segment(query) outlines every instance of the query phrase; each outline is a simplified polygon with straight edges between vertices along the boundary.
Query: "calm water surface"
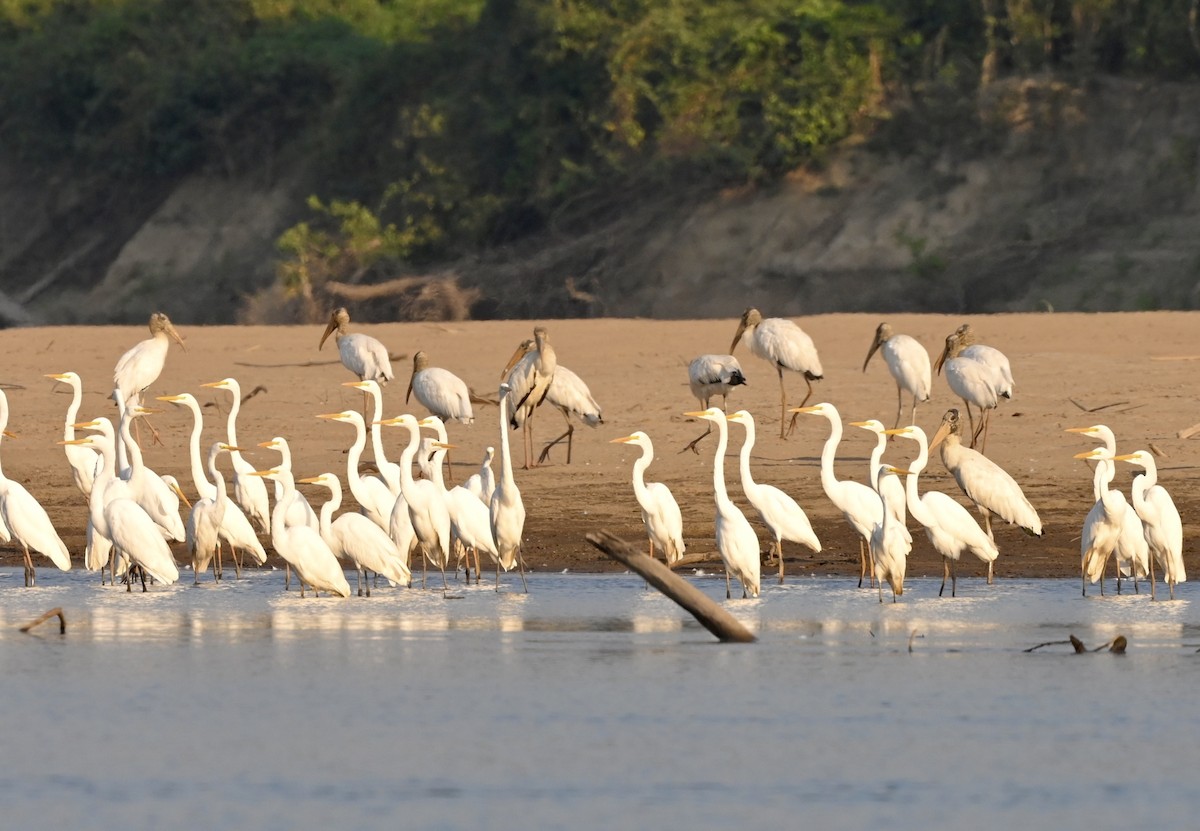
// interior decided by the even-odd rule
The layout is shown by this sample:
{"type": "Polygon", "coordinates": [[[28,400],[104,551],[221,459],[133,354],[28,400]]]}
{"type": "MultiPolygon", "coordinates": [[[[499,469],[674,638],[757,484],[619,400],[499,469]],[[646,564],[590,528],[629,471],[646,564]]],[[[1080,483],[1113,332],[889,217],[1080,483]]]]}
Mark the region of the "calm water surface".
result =
{"type": "MultiPolygon", "coordinates": [[[[0,650],[5,708],[0,780],[5,828],[128,829],[759,828],[1196,828],[1199,821],[1200,619],[1193,583],[1182,585],[1176,602],[1151,603],[1146,595],[1082,599],[1071,580],[961,581],[958,599],[938,599],[937,582],[913,581],[900,604],[883,603],[844,579],[803,579],[781,587],[767,582],[762,600],[728,602],[727,607],[761,637],[755,645],[722,645],[634,575],[536,574],[528,594],[456,585],[451,600],[431,591],[381,589],[371,599],[315,600],[284,592],[279,572],[254,572],[241,581],[160,589],[145,595],[100,586],[93,575],[40,570],[38,589],[23,589],[20,569],[0,571],[0,650]],[[1062,644],[1027,654],[1023,649],[1072,634],[1095,647],[1122,633],[1129,639],[1128,655],[1074,655],[1062,644]],[[67,611],[67,635],[53,621],[26,635],[16,627],[55,605],[67,611]]],[[[724,580],[695,578],[714,598],[724,599],[724,580]]]]}

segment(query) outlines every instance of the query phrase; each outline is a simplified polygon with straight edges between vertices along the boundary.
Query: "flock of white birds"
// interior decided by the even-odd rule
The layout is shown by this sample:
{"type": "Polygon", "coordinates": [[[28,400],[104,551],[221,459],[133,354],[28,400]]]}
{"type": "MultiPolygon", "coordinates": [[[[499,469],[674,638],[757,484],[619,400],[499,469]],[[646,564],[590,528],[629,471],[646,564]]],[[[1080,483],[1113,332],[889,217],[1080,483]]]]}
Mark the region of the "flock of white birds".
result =
{"type": "MultiPolygon", "coordinates": [[[[87,542],[82,564],[112,581],[174,583],[181,575],[169,542],[184,542],[195,582],[210,569],[221,580],[227,551],[239,576],[244,560],[266,563],[262,534],[306,589],[346,597],[352,593],[342,564],[355,568],[358,594],[370,594],[372,579],[411,586],[416,555],[441,572],[444,591],[447,569],[481,572],[481,550],[499,572],[517,569],[525,583],[522,550],[525,510],[515,478],[508,430],[523,428],[525,468],[544,462],[550,447],[566,439],[569,462],[574,417],[594,426],[602,422],[601,409],[580,377],[558,363],[546,329],[538,326],[507,363],[499,387],[499,453],[489,446],[479,471],[460,486],[446,487],[442,464],[451,448],[446,422],[473,422],[472,395],[464,382],[417,351],[405,402],[414,396],[432,415],[383,418],[381,386],[394,378],[388,351],[377,339],[349,331],[349,314],[340,308],[333,313],[318,348],[334,335],[342,364],[358,378],[346,385],[363,390],[363,412],[348,410],[319,416],[354,427],[344,481],[360,510],[335,516],[342,502],[342,479],[332,471],[299,480],[330,491],[318,514],[296,487],[287,440],[278,436],[258,446],[278,451],[279,463],[260,471],[243,457],[235,432],[242,390],[232,377],[203,385],[231,393],[225,440],[201,448],[201,409],[192,394],[159,396],[158,400],[191,410],[190,471],[197,500],[189,505],[178,482],[145,466],[139,444],[139,418],[149,412],[141,398],[163,369],[171,340],[184,344],[168,318],[159,312],[149,319],[150,336],[127,351],[114,368],[113,393],[120,418],[78,421],[83,383],[73,371],[48,376],[73,388],[62,440],[75,484],[88,501],[87,542]],[[546,400],[563,413],[568,429],[533,459],[532,419],[546,400]],[[404,428],[399,461],[386,459],[383,427],[404,428]],[[369,439],[376,474],[359,473],[369,439]],[[231,478],[228,484],[219,462],[230,458],[231,478]],[[274,484],[272,509],[264,479],[274,484]]],[[[796,323],[749,309],[742,316],[728,355],[700,355],[688,365],[690,389],[704,409],[686,414],[707,421],[710,427],[684,448],[694,450],[716,428],[713,479],[716,547],[724,564],[729,598],[736,577],[744,597],[760,595],[762,554],[757,533],[727,493],[724,466],[731,422],[745,430],[738,461],[742,489],[769,533],[770,552],[784,581],[784,540],[819,552],[822,546],[803,508],[783,490],[752,477],[755,418],[744,409],[728,414],[710,403],[746,381],[734,351],[744,337],[752,354],[774,365],[780,384],[781,436],[792,432],[800,415],[822,416],[830,426],[820,465],[822,490],[860,538],[860,585],[891,586],[893,601],[902,594],[911,544],[908,515],[921,525],[944,562],[942,587],[956,593],[955,565],[967,552],[988,565],[988,583],[999,551],[992,528],[992,515],[1039,536],[1042,522],[1012,477],[984,455],[991,411],[1014,392],[1008,357],[978,341],[968,323],[949,335],[935,367],[968,411],[965,431],[957,409],[948,410],[932,439],[914,424],[901,426],[905,394],[911,398],[910,422],[930,395],[934,365],[919,341],[880,323],[862,368],[879,351],[897,385],[897,414],[891,429],[876,420],[849,423],[877,435],[866,484],[836,477],[834,461],[843,432],[842,418],[832,403],[806,405],[823,373],[814,342],[796,323]],[[919,490],[919,477],[935,449],[980,518],[946,493],[919,490]],[[890,438],[916,441],[918,455],[903,469],[882,461],[890,438]],[[784,370],[803,375],[808,392],[798,408],[787,405],[784,370]]],[[[1081,544],[1081,585],[1102,581],[1110,558],[1118,576],[1150,579],[1153,597],[1157,569],[1171,592],[1184,579],[1181,519],[1146,450],[1118,456],[1112,430],[1098,425],[1070,429],[1101,444],[1076,457],[1095,461],[1094,504],[1084,523],[1081,544]],[[1110,487],[1118,460],[1141,468],[1128,498],[1110,487]]],[[[631,478],[650,546],[671,565],[686,563],[681,512],[667,485],[644,479],[655,453],[649,435],[640,431],[611,441],[640,447],[631,478]]],[[[26,586],[36,579],[31,551],[48,557],[60,570],[72,567],[69,553],[40,504],[22,485],[0,474],[0,539],[17,543],[24,553],[26,586]]],[[[0,432],[8,425],[8,401],[0,391],[0,432]]]]}

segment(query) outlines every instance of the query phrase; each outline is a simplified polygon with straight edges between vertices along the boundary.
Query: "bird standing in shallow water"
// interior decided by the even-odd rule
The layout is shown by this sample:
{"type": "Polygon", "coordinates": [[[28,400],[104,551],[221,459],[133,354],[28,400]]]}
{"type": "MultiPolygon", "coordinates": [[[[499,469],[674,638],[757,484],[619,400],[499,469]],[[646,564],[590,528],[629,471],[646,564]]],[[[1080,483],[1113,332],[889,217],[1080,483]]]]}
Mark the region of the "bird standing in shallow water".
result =
{"type": "Polygon", "coordinates": [[[745,333],[752,354],[769,362],[776,368],[779,378],[781,402],[781,438],[785,437],[795,425],[795,414],[789,425],[785,425],[787,407],[783,376],[783,369],[802,373],[806,380],[807,392],[800,406],[804,406],[812,395],[812,382],[823,379],[823,372],[816,348],[810,336],[791,320],[780,318],[764,318],[756,308],[747,308],[741,318],[730,349],[731,355],[745,333]]]}

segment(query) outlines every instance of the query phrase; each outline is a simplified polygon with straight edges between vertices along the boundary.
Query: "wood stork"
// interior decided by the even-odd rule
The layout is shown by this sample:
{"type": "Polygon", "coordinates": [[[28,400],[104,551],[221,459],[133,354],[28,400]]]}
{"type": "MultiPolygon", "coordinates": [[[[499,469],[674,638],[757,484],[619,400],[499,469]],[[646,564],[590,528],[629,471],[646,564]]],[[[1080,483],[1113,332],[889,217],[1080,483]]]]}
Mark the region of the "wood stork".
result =
{"type": "Polygon", "coordinates": [[[170,340],[173,340],[186,350],[183,340],[165,313],[156,312],[151,315],[148,326],[152,337],[141,341],[124,353],[118,361],[114,370],[114,398],[125,407],[140,404],[142,392],[156,380],[162,372],[168,352],[170,340]]]}
{"type": "MultiPolygon", "coordinates": [[[[726,409],[730,392],[734,387],[747,384],[741,365],[733,355],[704,354],[693,359],[688,366],[689,388],[704,409],[710,408],[712,396],[721,395],[723,400],[722,409],[726,409]]],[[[706,431],[684,447],[698,454],[696,445],[712,432],[712,423],[708,422],[706,431]]]]}
{"type": "Polygon", "coordinates": [[[930,357],[925,348],[914,338],[905,334],[895,334],[888,323],[884,322],[877,327],[874,338],[863,365],[864,374],[875,351],[880,351],[888,369],[897,386],[897,415],[894,427],[899,427],[902,410],[903,395],[906,391],[912,398],[912,405],[910,422],[915,423],[915,411],[918,403],[929,400],[932,387],[932,374],[930,357]]]}
{"type": "Polygon", "coordinates": [[[558,365],[556,352],[549,342],[548,331],[540,326],[534,329],[534,342],[531,347],[526,341],[517,347],[501,374],[502,379],[511,389],[510,422],[513,429],[523,427],[525,450],[525,470],[535,465],[532,455],[532,418],[535,410],[546,397],[558,365]]]}
{"type": "Polygon", "coordinates": [[[780,318],[763,318],[758,310],[752,307],[746,309],[741,318],[730,349],[731,355],[745,333],[752,354],[769,362],[776,368],[779,377],[781,401],[781,438],[786,437],[795,423],[795,414],[787,428],[784,424],[787,408],[783,376],[784,369],[804,374],[808,390],[801,406],[807,403],[813,392],[812,382],[823,379],[823,372],[816,348],[810,336],[791,320],[780,318]]]}

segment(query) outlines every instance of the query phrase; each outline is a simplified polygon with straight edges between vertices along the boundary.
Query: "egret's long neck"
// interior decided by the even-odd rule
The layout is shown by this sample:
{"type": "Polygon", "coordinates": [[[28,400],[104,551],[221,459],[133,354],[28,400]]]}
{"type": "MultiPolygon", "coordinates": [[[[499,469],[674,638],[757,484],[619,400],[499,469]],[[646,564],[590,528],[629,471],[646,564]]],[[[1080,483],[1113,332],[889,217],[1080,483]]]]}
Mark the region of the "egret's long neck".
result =
{"type": "Polygon", "coordinates": [[[501,395],[499,411],[500,442],[501,480],[505,485],[511,486],[515,485],[515,479],[513,473],[508,435],[508,403],[510,392],[506,392],[501,395]]]}
{"type": "Polygon", "coordinates": [[[67,410],[63,436],[63,441],[70,441],[75,439],[75,430],[73,426],[76,423],[79,410],[81,406],[82,392],[81,384],[77,382],[71,384],[73,392],[72,400],[67,410]]]}
{"type": "Polygon", "coordinates": [[[143,467],[143,459],[140,448],[132,436],[130,426],[132,417],[127,410],[121,421],[119,432],[121,443],[128,457],[128,465],[130,472],[130,478],[139,473],[143,467]]]}
{"type": "Polygon", "coordinates": [[[727,449],[728,437],[728,429],[724,418],[715,421],[718,428],[718,439],[714,463],[714,491],[715,499],[719,507],[733,506],[728,496],[724,478],[724,457],[727,449]]]}
{"type": "Polygon", "coordinates": [[[756,441],[755,427],[752,421],[742,421],[746,434],[740,452],[739,463],[743,489],[747,494],[757,486],[751,474],[750,463],[751,452],[756,441]]]}
{"type": "Polygon", "coordinates": [[[231,446],[238,447],[236,429],[236,421],[240,411],[241,402],[240,397],[239,390],[231,388],[232,398],[231,408],[227,417],[227,434],[228,442],[231,446]]]}
{"type": "Polygon", "coordinates": [[[393,474],[393,470],[387,459],[382,438],[382,428],[379,422],[383,419],[383,411],[382,396],[375,391],[370,391],[373,402],[373,415],[370,432],[373,454],[381,477],[394,494],[399,488],[399,481],[393,474]]]}
{"type": "Polygon", "coordinates": [[[362,453],[366,444],[366,428],[361,418],[351,418],[351,422],[355,428],[355,439],[348,451],[347,458],[347,483],[352,494],[362,505],[371,504],[359,473],[359,465],[362,453]]]}
{"type": "Polygon", "coordinates": [[[115,450],[117,466],[113,475],[121,475],[130,468],[128,450],[124,438],[126,434],[122,427],[127,420],[128,404],[119,393],[114,396],[117,400],[118,412],[119,417],[117,430],[115,434],[115,450]]]}
{"type": "Polygon", "coordinates": [[[915,520],[925,527],[933,527],[938,524],[935,516],[932,512],[927,510],[918,493],[918,477],[928,463],[928,444],[924,436],[917,435],[919,450],[918,455],[909,466],[909,472],[906,478],[906,495],[909,512],[915,520]]]}
{"type": "Polygon", "coordinates": [[[331,532],[333,515],[340,506],[342,499],[342,493],[340,484],[335,477],[331,477],[332,482],[328,485],[331,493],[330,497],[322,507],[319,518],[320,526],[320,532],[323,537],[328,537],[331,532]]]}
{"type": "Polygon", "coordinates": [[[194,485],[199,495],[203,498],[215,498],[217,494],[211,481],[206,477],[201,455],[200,442],[202,427],[202,415],[198,405],[192,402],[187,402],[193,414],[194,421],[189,441],[190,461],[191,473],[194,485]]]}
{"type": "Polygon", "coordinates": [[[103,514],[106,501],[105,492],[109,483],[115,478],[115,451],[111,437],[104,437],[102,441],[97,441],[95,445],[99,450],[101,459],[93,481],[93,485],[89,498],[89,517],[94,528],[104,536],[108,536],[108,527],[103,514]]]}
{"type": "Polygon", "coordinates": [[[869,470],[872,481],[877,481],[880,468],[882,465],[882,456],[884,452],[887,441],[887,436],[882,433],[877,433],[877,443],[871,454],[869,462],[869,470]]]}
{"type": "Polygon", "coordinates": [[[644,444],[641,448],[641,455],[635,461],[633,465],[632,483],[635,494],[639,501],[646,497],[646,487],[644,478],[644,474],[653,460],[653,448],[644,444]]]}
{"type": "Polygon", "coordinates": [[[400,476],[401,490],[411,493],[415,487],[415,481],[412,475],[412,466],[420,441],[420,430],[415,424],[404,424],[409,432],[409,441],[402,451],[400,461],[400,476]]]}
{"type": "Polygon", "coordinates": [[[271,531],[272,545],[278,553],[286,558],[285,552],[287,548],[284,539],[286,528],[286,517],[293,495],[296,491],[293,479],[289,471],[275,480],[280,491],[274,508],[272,512],[271,531]]]}
{"type": "Polygon", "coordinates": [[[843,429],[839,418],[827,412],[825,415],[830,424],[831,430],[823,448],[821,458],[821,477],[822,485],[827,494],[833,493],[838,483],[834,470],[836,451],[842,437],[843,429]]]}
{"type": "MultiPolygon", "coordinates": [[[[3,434],[7,427],[9,419],[9,407],[6,395],[0,390],[0,440],[2,440],[3,434]]],[[[5,478],[0,467],[0,482],[4,482],[5,478]]]]}
{"type": "Polygon", "coordinates": [[[209,454],[207,461],[207,468],[212,480],[211,487],[213,491],[213,497],[218,508],[219,514],[223,515],[224,510],[228,507],[228,501],[227,490],[224,478],[217,466],[217,459],[220,451],[214,448],[209,454]]]}

